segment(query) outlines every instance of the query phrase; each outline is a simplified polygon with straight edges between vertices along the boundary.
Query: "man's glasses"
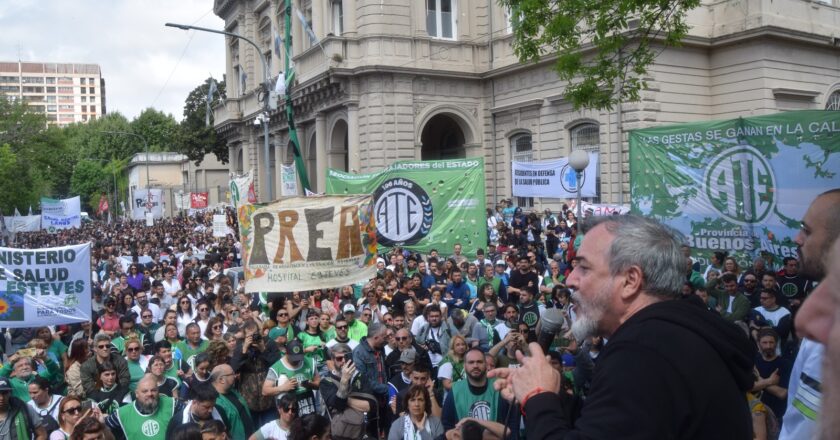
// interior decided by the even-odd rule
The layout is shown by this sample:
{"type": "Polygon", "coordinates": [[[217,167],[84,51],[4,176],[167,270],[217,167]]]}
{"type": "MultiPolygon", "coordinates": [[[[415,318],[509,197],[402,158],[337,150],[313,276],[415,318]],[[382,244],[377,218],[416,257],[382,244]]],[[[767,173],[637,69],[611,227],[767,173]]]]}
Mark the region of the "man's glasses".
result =
{"type": "Polygon", "coordinates": [[[297,411],[297,409],[293,407],[284,407],[286,408],[282,408],[283,413],[284,412],[291,413],[296,413],[297,411]]]}
{"type": "Polygon", "coordinates": [[[109,349],[110,344],[106,344],[102,345],[97,345],[97,348],[100,349],[109,349]]]}
{"type": "Polygon", "coordinates": [[[396,337],[394,338],[398,341],[404,341],[409,340],[409,338],[408,336],[405,336],[401,337],[396,337]]]}
{"type": "Polygon", "coordinates": [[[142,315],[142,318],[152,318],[152,315],[150,314],[146,314],[142,315]]]}
{"type": "Polygon", "coordinates": [[[346,325],[342,325],[344,326],[336,326],[336,329],[339,330],[344,330],[348,329],[348,326],[346,325]]]}
{"type": "Polygon", "coordinates": [[[278,313],[277,316],[280,317],[287,317],[290,315],[287,313],[278,313]]]}
{"type": "Polygon", "coordinates": [[[205,312],[208,311],[208,308],[204,307],[197,309],[201,312],[205,312]]]}
{"type": "Polygon", "coordinates": [[[334,356],[334,361],[340,362],[345,360],[345,356],[334,356]]]}

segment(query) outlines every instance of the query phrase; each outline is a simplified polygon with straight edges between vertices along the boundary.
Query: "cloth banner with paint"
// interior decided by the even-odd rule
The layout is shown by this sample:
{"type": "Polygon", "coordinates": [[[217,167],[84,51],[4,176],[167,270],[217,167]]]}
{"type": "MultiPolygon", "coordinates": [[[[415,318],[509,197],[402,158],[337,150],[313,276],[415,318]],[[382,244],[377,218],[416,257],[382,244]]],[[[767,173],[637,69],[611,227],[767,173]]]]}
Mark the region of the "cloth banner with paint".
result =
{"type": "Polygon", "coordinates": [[[5,224],[8,231],[13,233],[22,232],[34,232],[40,230],[41,226],[41,215],[30,215],[28,216],[6,216],[4,219],[5,224]]]}
{"type": "Polygon", "coordinates": [[[296,169],[294,165],[281,165],[281,196],[294,196],[298,194],[297,177],[296,169]]]}
{"type": "MultiPolygon", "coordinates": [[[[518,197],[567,198],[575,198],[577,194],[577,177],[575,171],[568,163],[568,157],[554,160],[535,162],[512,162],[512,195],[518,197]]],[[[598,166],[598,152],[589,152],[589,163],[582,173],[581,178],[583,185],[581,189],[582,197],[597,197],[596,181],[598,166]]]]}
{"type": "Polygon", "coordinates": [[[190,209],[206,209],[208,206],[208,202],[209,192],[191,192],[190,195],[190,209]]]}
{"type": "Polygon", "coordinates": [[[584,216],[599,216],[620,215],[630,213],[630,206],[626,205],[610,204],[593,204],[583,201],[581,206],[584,216]]]}
{"type": "Polygon", "coordinates": [[[632,212],[657,218],[683,233],[701,264],[706,264],[713,251],[731,251],[741,267],[749,267],[756,256],[762,256],[778,267],[785,256],[797,257],[797,245],[793,242],[807,208],[817,195],[828,189],[840,187],[840,114],[821,110],[808,110],[720,121],[674,125],[632,131],[630,135],[630,175],[632,212]]]}
{"type": "Polygon", "coordinates": [[[249,204],[240,206],[238,213],[242,242],[243,263],[247,292],[286,292],[341,287],[372,278],[376,275],[376,231],[372,214],[372,198],[368,195],[343,196],[301,197],[284,198],[269,204],[249,204]]]}
{"type": "Polygon", "coordinates": [[[472,256],[478,248],[483,248],[487,244],[485,185],[485,178],[483,157],[454,160],[397,162],[377,173],[356,175],[332,169],[327,170],[326,189],[327,194],[373,194],[378,245],[383,249],[399,246],[416,252],[427,253],[434,248],[447,255],[456,243],[461,243],[464,254],[472,256]]]}
{"type": "Polygon", "coordinates": [[[51,232],[64,229],[77,228],[81,227],[81,209],[80,196],[60,200],[41,197],[41,228],[51,232]]]}
{"type": "Polygon", "coordinates": [[[7,328],[32,327],[36,322],[38,326],[69,324],[91,320],[91,293],[90,244],[52,248],[32,249],[0,248],[0,327],[7,328]]]}
{"type": "Polygon", "coordinates": [[[231,175],[231,179],[229,185],[231,193],[231,202],[236,210],[241,204],[256,203],[257,199],[254,187],[254,175],[253,170],[249,170],[245,175],[235,177],[231,175]]]}
{"type": "Polygon", "coordinates": [[[149,210],[152,214],[154,218],[163,218],[163,204],[162,199],[163,193],[163,189],[154,189],[138,188],[133,190],[132,211],[132,218],[135,220],[145,220],[145,213],[149,210]]]}

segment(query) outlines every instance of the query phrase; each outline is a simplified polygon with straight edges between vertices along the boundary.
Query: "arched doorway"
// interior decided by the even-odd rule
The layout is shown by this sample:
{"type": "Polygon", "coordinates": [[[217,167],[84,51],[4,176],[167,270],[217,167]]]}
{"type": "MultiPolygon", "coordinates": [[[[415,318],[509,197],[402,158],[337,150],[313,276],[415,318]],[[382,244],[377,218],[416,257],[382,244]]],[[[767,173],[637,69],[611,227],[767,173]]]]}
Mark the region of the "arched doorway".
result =
{"type": "Polygon", "coordinates": [[[328,167],[345,171],[349,171],[348,156],[348,127],[345,120],[339,119],[334,125],[331,133],[328,154],[328,167]]]}
{"type": "Polygon", "coordinates": [[[442,113],[431,117],[424,127],[421,136],[421,160],[429,160],[458,159],[466,157],[465,142],[464,132],[458,122],[450,115],[442,113]]]}

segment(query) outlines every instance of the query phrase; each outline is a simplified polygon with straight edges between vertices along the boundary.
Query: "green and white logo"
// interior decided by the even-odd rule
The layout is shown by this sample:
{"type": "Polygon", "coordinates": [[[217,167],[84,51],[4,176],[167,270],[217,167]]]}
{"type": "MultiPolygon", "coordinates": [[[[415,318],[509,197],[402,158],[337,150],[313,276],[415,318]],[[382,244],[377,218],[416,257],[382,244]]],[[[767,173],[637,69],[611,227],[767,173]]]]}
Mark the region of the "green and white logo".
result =
{"type": "Polygon", "coordinates": [[[145,436],[149,437],[153,437],[157,435],[160,430],[160,426],[158,422],[154,420],[150,419],[144,422],[141,427],[141,431],[145,436]]]}
{"type": "Polygon", "coordinates": [[[726,220],[743,225],[762,221],[772,212],[776,202],[775,189],[776,180],[769,162],[759,151],[749,145],[741,145],[725,150],[713,158],[708,167],[704,178],[706,194],[711,205],[726,220]]]}

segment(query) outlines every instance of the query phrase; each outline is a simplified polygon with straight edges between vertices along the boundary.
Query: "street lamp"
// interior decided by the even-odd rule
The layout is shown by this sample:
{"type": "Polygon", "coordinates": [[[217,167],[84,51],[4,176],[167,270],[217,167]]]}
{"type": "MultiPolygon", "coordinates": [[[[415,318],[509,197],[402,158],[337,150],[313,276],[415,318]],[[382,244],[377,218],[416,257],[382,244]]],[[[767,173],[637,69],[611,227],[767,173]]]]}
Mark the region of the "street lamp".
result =
{"type": "MultiPolygon", "coordinates": [[[[143,141],[145,149],[146,163],[146,180],[147,198],[151,196],[149,185],[150,185],[150,174],[149,170],[150,164],[149,146],[148,143],[144,137],[136,133],[129,132],[123,131],[100,131],[100,133],[113,134],[118,134],[132,136],[139,138],[143,141]]],[[[150,209],[147,203],[146,211],[147,209],[147,213],[150,209]]],[[[131,206],[131,203],[128,205],[131,206]]]]}
{"type": "Polygon", "coordinates": [[[255,48],[256,52],[260,59],[264,72],[264,80],[262,85],[264,89],[263,109],[264,113],[264,118],[261,122],[264,128],[264,153],[267,201],[273,200],[272,191],[272,184],[271,165],[269,161],[269,140],[270,102],[271,80],[270,73],[266,59],[260,48],[255,42],[248,38],[232,32],[223,31],[189,25],[170,23],[165,23],[165,26],[172,27],[184,30],[193,30],[206,32],[220,34],[244,40],[255,48]]]}
{"type": "Polygon", "coordinates": [[[577,205],[577,224],[579,225],[582,218],[582,204],[581,200],[582,182],[582,174],[589,164],[589,156],[587,152],[583,150],[575,150],[571,152],[568,161],[569,165],[575,170],[576,175],[577,197],[576,201],[577,205]]]}

